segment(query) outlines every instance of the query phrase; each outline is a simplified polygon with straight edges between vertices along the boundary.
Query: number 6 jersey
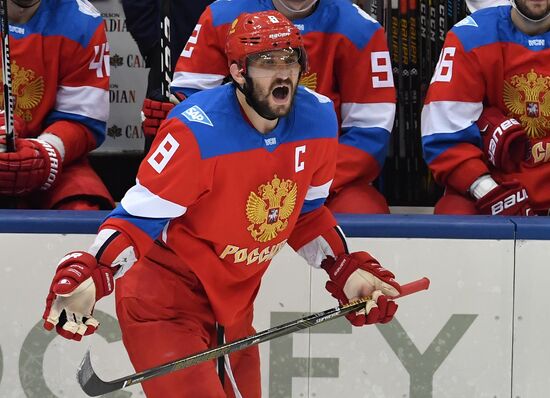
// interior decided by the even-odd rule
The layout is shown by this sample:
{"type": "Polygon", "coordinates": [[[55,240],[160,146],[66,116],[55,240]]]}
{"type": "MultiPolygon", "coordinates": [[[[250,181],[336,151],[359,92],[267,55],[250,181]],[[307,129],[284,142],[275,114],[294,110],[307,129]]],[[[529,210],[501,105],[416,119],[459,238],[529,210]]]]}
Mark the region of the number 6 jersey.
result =
{"type": "Polygon", "coordinates": [[[498,181],[518,180],[526,187],[533,209],[541,210],[550,208],[550,167],[548,163],[550,156],[550,32],[533,36],[527,35],[516,28],[511,19],[511,6],[501,6],[480,10],[456,24],[448,34],[427,95],[422,115],[422,139],[425,159],[438,182],[464,194],[479,176],[489,173],[498,181]],[[507,174],[489,167],[481,149],[481,137],[479,129],[475,123],[481,115],[483,108],[496,105],[505,115],[514,118],[521,123],[530,140],[530,149],[521,164],[519,172],[507,174]]]}

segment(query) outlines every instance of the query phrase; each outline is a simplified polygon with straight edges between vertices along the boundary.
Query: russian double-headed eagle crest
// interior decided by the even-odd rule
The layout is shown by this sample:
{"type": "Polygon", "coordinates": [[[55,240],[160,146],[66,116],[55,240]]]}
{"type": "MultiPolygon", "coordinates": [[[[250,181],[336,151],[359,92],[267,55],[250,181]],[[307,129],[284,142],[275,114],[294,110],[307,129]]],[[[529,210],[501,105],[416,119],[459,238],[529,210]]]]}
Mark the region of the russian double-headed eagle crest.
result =
{"type": "Polygon", "coordinates": [[[526,74],[515,75],[511,77],[509,81],[504,81],[503,99],[506,106],[514,118],[521,122],[529,138],[542,138],[546,136],[550,126],[550,77],[539,75],[532,69],[526,74]]]}
{"type": "Polygon", "coordinates": [[[271,181],[265,184],[260,185],[258,189],[258,194],[251,192],[246,203],[246,215],[249,222],[251,223],[247,229],[255,240],[259,242],[267,242],[273,239],[288,226],[288,219],[292,213],[295,207],[297,195],[297,184],[291,180],[279,179],[276,174],[271,181]]]}
{"type": "MultiPolygon", "coordinates": [[[[41,103],[44,93],[44,81],[42,76],[36,77],[36,73],[30,69],[26,69],[17,65],[17,62],[12,60],[11,66],[13,94],[15,98],[15,114],[21,117],[26,122],[30,122],[32,119],[32,110],[41,103]]],[[[4,105],[3,95],[0,101],[2,109],[4,105]]]]}

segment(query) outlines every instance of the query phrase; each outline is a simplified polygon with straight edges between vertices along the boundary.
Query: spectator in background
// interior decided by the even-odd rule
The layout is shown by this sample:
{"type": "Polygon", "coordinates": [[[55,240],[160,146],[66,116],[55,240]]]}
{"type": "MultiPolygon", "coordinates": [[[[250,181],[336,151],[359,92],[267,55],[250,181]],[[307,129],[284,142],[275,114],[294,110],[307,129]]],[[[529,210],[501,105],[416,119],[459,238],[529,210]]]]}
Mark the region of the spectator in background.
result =
{"type": "MultiPolygon", "coordinates": [[[[10,24],[10,45],[12,88],[14,98],[15,134],[15,152],[6,152],[4,144],[0,158],[0,199],[4,206],[22,208],[88,210],[113,208],[114,204],[109,193],[86,159],[88,153],[99,146],[105,139],[106,122],[109,114],[109,47],[102,18],[95,8],[86,1],[52,0],[8,0],[8,16],[10,24]]],[[[1,137],[1,143],[5,144],[5,137],[1,137]]],[[[4,125],[4,113],[0,123],[4,125]]]]}
{"type": "MultiPolygon", "coordinates": [[[[347,0],[245,0],[241,1],[219,1],[206,8],[179,58],[170,90],[180,98],[186,97],[197,91],[221,85],[228,73],[228,64],[224,52],[225,38],[233,20],[241,13],[276,9],[290,19],[302,32],[311,70],[301,78],[301,84],[326,96],[333,100],[340,124],[340,133],[337,171],[327,204],[333,212],[364,213],[390,213],[385,199],[371,184],[378,176],[385,160],[395,113],[395,92],[389,53],[383,28],[365,12],[347,0]]],[[[169,108],[160,103],[149,101],[143,111],[148,118],[144,124],[151,126],[157,126],[167,113],[169,108]]]]}
{"type": "Polygon", "coordinates": [[[436,203],[435,212],[441,214],[481,214],[518,215],[547,214],[550,207],[550,192],[547,188],[550,181],[550,82],[550,7],[547,1],[515,0],[511,5],[487,8],[475,12],[454,26],[447,36],[440,60],[433,76],[422,114],[422,127],[424,156],[437,181],[446,188],[445,195],[436,203]]]}

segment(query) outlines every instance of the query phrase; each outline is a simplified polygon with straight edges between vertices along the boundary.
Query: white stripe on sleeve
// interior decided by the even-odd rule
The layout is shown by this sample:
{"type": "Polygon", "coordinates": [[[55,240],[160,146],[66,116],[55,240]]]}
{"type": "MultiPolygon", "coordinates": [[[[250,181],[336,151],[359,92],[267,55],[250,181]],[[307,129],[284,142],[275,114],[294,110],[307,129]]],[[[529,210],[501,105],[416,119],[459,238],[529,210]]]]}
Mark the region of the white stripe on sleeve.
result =
{"type": "Polygon", "coordinates": [[[214,74],[210,74],[187,72],[175,72],[174,77],[171,83],[171,87],[184,88],[194,89],[199,90],[203,90],[216,87],[222,84],[223,80],[226,76],[214,74]]]}
{"type": "Polygon", "coordinates": [[[140,217],[157,218],[176,218],[185,214],[187,208],[164,199],[154,194],[145,187],[139,184],[139,180],[136,180],[136,185],[129,189],[121,201],[123,208],[131,215],[140,217]]]}
{"type": "Polygon", "coordinates": [[[59,111],[83,116],[104,122],[108,121],[109,115],[109,95],[108,91],[100,88],[88,86],[74,87],[64,86],[60,86],[57,93],[55,109],[59,111]]]}
{"type": "Polygon", "coordinates": [[[353,103],[342,103],[341,107],[342,119],[342,128],[352,127],[367,128],[372,128],[376,127],[385,129],[387,131],[391,132],[393,126],[396,109],[396,103],[369,103],[365,104],[353,103]]]}
{"type": "Polygon", "coordinates": [[[328,197],[330,187],[333,181],[334,180],[331,180],[326,183],[320,186],[309,186],[305,199],[306,200],[314,200],[328,197]]]}
{"type": "Polygon", "coordinates": [[[438,101],[427,103],[423,108],[421,118],[421,126],[422,136],[428,136],[433,134],[450,133],[454,133],[465,129],[469,127],[478,120],[483,110],[483,104],[479,102],[438,101]]]}

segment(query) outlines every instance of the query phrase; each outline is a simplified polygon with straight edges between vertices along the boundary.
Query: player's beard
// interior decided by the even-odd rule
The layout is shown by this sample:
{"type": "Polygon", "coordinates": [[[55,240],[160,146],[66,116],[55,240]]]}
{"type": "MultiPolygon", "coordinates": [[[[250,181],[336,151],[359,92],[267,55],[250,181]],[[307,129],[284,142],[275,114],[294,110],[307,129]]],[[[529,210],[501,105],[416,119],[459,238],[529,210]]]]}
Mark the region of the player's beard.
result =
{"type": "Polygon", "coordinates": [[[289,78],[284,79],[276,78],[267,90],[262,90],[256,85],[252,79],[248,77],[245,77],[246,81],[242,89],[248,104],[262,117],[269,120],[274,120],[278,118],[286,116],[292,108],[295,96],[297,83],[294,82],[289,78]],[[290,101],[284,105],[272,105],[269,100],[272,93],[275,88],[281,85],[285,85],[289,86],[289,91],[290,101]]]}
{"type": "Polygon", "coordinates": [[[541,20],[547,17],[550,12],[548,2],[548,0],[546,2],[546,7],[544,11],[541,11],[533,12],[528,8],[526,4],[526,0],[516,0],[516,8],[517,6],[519,12],[526,17],[532,20],[537,21],[541,20]]]}

